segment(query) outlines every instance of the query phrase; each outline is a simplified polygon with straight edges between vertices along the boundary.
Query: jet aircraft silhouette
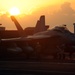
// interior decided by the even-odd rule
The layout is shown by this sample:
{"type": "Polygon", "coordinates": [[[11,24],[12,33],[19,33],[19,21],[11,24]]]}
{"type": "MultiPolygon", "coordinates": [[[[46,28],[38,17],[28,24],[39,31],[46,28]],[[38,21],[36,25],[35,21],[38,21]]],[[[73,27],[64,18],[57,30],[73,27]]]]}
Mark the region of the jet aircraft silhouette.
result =
{"type": "MultiPolygon", "coordinates": [[[[32,48],[33,46],[33,50],[37,51],[36,50],[35,48],[37,44],[38,42],[41,47],[39,48],[41,48],[40,51],[39,55],[40,54],[42,55],[40,56],[47,55],[54,55],[52,56],[57,57],[58,54],[62,52],[62,55],[65,51],[66,52],[72,53],[75,52],[75,49],[73,47],[71,46],[75,46],[75,35],[68,30],[66,26],[67,25],[62,25],[64,26],[56,26],[55,28],[48,30],[45,28],[43,28],[41,32],[41,29],[40,32],[35,33],[34,35],[25,37],[26,36],[21,35],[21,37],[13,39],[14,38],[8,39],[1,39],[2,42],[7,42],[5,41],[10,42],[10,41],[15,42],[16,41],[28,43],[32,48]],[[68,44],[71,48],[70,50],[68,50],[68,48],[68,44]],[[72,48],[74,49],[72,50],[71,51],[72,48]]],[[[11,18],[14,22],[20,34],[23,33],[23,30],[21,26],[15,18],[13,15],[11,18]]],[[[44,25],[43,27],[45,27],[44,25]]]]}
{"type": "MultiPolygon", "coordinates": [[[[1,39],[1,50],[4,50],[1,52],[6,53],[6,52],[8,50],[8,51],[10,51],[10,52],[15,52],[16,53],[16,52],[21,52],[23,48],[25,49],[28,49],[28,51],[26,50],[27,53],[29,51],[30,54],[30,49],[31,49],[32,52],[32,48],[30,48],[30,46],[29,47],[26,45],[30,41],[30,39],[26,38],[26,36],[23,34],[24,32],[23,28],[21,26],[14,16],[11,16],[11,18],[12,20],[15,24],[17,29],[17,28],[20,35],[20,37],[17,37],[17,38],[8,38],[8,39],[1,39]],[[23,47],[26,46],[26,48],[23,47]],[[23,44],[25,45],[23,46],[23,44]],[[3,52],[3,51],[5,51],[5,52],[3,52]],[[20,44],[20,43],[22,43],[20,44]],[[19,44],[17,45],[17,44],[19,44]],[[18,45],[20,45],[18,46],[18,45]],[[21,46],[19,47],[19,46],[21,46]],[[20,48],[20,47],[22,47],[20,48]],[[5,48],[4,48],[5,47],[5,48]],[[28,47],[28,48],[27,47],[28,47]],[[21,49],[22,48],[22,49],[21,49]],[[7,49],[7,50],[6,49],[7,49]]],[[[37,22],[36,27],[34,28],[35,30],[34,31],[35,33],[40,32],[48,29],[48,26],[45,26],[45,16],[42,16],[40,17],[40,20],[38,20],[38,22],[37,22]],[[40,28],[40,25],[42,29],[39,29],[40,28]],[[44,23],[43,23],[44,20],[44,23]]]]}

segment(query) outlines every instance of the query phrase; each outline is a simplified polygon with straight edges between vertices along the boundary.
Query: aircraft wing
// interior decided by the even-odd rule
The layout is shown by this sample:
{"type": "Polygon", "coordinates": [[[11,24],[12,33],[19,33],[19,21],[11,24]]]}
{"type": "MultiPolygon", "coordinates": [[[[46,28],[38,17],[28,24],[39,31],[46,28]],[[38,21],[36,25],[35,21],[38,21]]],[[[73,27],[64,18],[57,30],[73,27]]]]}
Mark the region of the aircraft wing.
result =
{"type": "Polygon", "coordinates": [[[64,44],[65,42],[65,44],[70,43],[70,40],[67,38],[59,34],[55,34],[57,33],[51,35],[47,34],[42,34],[38,35],[28,36],[27,38],[32,40],[33,41],[41,41],[54,43],[52,42],[56,43],[55,42],[60,44],[64,44]]]}
{"type": "Polygon", "coordinates": [[[17,38],[13,38],[5,39],[1,39],[1,41],[9,42],[8,41],[10,42],[11,41],[15,42],[13,41],[27,41],[31,40],[24,37],[23,38],[21,37],[17,38]]]}
{"type": "Polygon", "coordinates": [[[52,37],[50,36],[46,35],[48,36],[42,35],[38,36],[40,35],[36,36],[29,36],[26,38],[31,39],[44,39],[52,37]]]}

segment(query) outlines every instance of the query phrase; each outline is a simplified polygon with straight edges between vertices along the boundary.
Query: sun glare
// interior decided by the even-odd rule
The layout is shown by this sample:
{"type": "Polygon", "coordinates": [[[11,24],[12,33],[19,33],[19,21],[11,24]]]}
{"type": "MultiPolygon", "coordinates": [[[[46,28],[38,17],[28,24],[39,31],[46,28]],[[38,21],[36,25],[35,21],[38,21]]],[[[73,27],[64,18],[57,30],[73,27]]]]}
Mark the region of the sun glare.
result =
{"type": "Polygon", "coordinates": [[[14,7],[9,10],[10,15],[19,15],[20,14],[20,10],[16,7],[14,7]]]}

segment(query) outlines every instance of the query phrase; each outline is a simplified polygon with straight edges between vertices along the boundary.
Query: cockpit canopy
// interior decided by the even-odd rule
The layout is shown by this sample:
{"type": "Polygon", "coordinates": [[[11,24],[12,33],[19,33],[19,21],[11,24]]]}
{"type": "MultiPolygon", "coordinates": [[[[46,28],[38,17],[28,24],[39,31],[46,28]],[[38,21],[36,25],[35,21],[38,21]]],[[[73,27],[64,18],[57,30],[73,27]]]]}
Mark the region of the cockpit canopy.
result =
{"type": "Polygon", "coordinates": [[[34,36],[39,35],[50,35],[62,33],[67,33],[72,34],[67,28],[66,26],[57,26],[52,29],[42,32],[34,34],[34,36]]]}
{"type": "Polygon", "coordinates": [[[64,25],[62,26],[57,26],[54,28],[53,29],[54,31],[63,32],[70,32],[66,26],[64,25]]]}

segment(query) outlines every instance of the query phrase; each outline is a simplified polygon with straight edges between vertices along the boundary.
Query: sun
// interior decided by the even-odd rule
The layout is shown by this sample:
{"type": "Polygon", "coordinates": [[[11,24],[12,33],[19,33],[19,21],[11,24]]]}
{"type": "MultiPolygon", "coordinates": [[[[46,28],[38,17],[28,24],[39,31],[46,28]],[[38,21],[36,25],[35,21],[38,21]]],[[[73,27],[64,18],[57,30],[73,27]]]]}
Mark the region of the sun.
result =
{"type": "Polygon", "coordinates": [[[10,15],[19,15],[20,14],[20,10],[16,7],[14,7],[9,10],[10,15]]]}

